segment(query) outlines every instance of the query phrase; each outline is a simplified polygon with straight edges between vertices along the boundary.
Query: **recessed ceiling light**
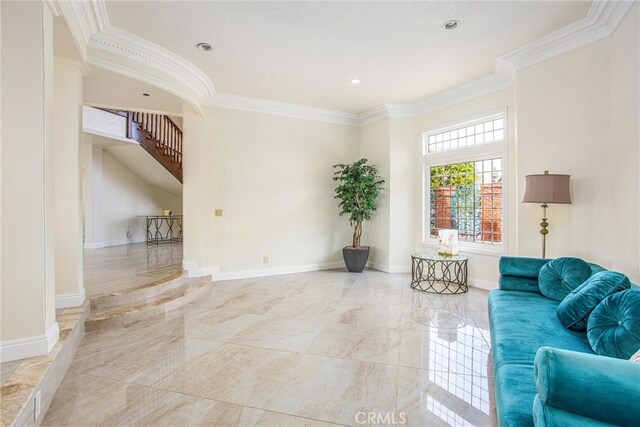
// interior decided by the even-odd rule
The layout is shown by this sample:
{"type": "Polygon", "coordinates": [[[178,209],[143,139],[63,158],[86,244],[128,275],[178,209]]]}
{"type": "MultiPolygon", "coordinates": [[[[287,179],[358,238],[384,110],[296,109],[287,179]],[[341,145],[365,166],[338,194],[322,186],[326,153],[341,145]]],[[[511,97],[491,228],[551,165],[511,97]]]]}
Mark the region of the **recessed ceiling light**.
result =
{"type": "Polygon", "coordinates": [[[356,84],[360,84],[361,82],[361,80],[357,78],[355,78],[350,80],[350,83],[356,85],[356,84]]]}
{"type": "Polygon", "coordinates": [[[211,51],[213,49],[211,45],[208,43],[200,42],[202,43],[198,43],[196,46],[199,50],[207,52],[211,51]]]}
{"type": "Polygon", "coordinates": [[[143,93],[142,95],[146,97],[149,97],[151,95],[148,93],[143,93]]]}
{"type": "Polygon", "coordinates": [[[443,24],[443,28],[447,30],[451,30],[455,29],[459,26],[460,22],[456,20],[449,20],[443,24]]]}

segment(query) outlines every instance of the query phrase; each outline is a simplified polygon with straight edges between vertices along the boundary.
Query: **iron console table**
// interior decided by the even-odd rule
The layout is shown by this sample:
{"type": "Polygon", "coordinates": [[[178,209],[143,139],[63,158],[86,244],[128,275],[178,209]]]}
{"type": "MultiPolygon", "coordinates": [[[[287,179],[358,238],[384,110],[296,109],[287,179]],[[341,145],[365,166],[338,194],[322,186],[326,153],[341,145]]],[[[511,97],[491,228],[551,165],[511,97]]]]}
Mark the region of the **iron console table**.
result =
{"type": "Polygon", "coordinates": [[[412,277],[411,288],[421,291],[439,294],[452,294],[465,293],[468,291],[467,278],[468,271],[467,266],[468,257],[461,255],[448,256],[444,255],[425,253],[415,253],[411,255],[412,261],[412,277]]]}
{"type": "Polygon", "coordinates": [[[158,215],[156,216],[146,216],[147,232],[147,244],[175,243],[182,241],[182,215],[158,215]]]}

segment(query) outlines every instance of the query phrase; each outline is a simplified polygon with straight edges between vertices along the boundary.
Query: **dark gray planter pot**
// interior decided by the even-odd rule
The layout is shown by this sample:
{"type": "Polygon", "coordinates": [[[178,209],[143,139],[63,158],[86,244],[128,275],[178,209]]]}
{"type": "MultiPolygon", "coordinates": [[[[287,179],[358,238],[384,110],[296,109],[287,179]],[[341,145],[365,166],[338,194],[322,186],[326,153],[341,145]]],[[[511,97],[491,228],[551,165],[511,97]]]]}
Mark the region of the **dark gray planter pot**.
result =
{"type": "Polygon", "coordinates": [[[361,273],[364,269],[366,265],[368,259],[369,253],[369,247],[362,247],[358,248],[348,247],[344,247],[342,251],[345,264],[349,272],[354,272],[361,273]]]}

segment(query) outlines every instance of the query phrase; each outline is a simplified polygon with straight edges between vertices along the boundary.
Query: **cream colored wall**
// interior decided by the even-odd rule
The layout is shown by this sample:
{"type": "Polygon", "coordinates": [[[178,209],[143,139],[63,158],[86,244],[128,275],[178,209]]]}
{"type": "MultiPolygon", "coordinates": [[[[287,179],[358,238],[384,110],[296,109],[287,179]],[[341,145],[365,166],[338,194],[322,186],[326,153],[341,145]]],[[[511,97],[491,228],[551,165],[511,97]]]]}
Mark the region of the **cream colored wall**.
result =
{"type": "MultiPolygon", "coordinates": [[[[508,160],[506,173],[503,179],[505,211],[503,228],[506,244],[502,253],[488,254],[461,251],[470,258],[468,265],[469,269],[469,283],[474,286],[486,288],[497,288],[499,257],[503,254],[515,254],[517,238],[517,223],[514,219],[517,214],[517,204],[518,198],[515,192],[517,146],[516,141],[516,116],[515,112],[514,87],[509,88],[419,116],[416,118],[415,133],[415,144],[420,148],[423,132],[439,128],[448,124],[499,109],[507,109],[508,140],[506,156],[508,160]]],[[[422,245],[422,218],[418,215],[414,224],[415,246],[424,250],[432,251],[436,248],[422,245]]],[[[422,155],[416,155],[417,160],[414,165],[414,181],[420,183],[422,170],[422,155]]],[[[422,202],[421,183],[416,197],[422,202]]]]}
{"type": "Polygon", "coordinates": [[[413,226],[419,220],[420,204],[420,180],[415,178],[415,160],[420,154],[419,146],[415,142],[415,118],[391,118],[389,122],[390,130],[390,177],[389,186],[390,212],[389,271],[394,272],[405,272],[410,270],[410,254],[415,251],[415,239],[416,231],[413,226]]]}
{"type": "Polygon", "coordinates": [[[51,111],[53,72],[52,41],[52,17],[48,8],[37,2],[2,2],[2,61],[2,168],[2,239],[1,318],[2,361],[11,358],[12,351],[24,351],[21,356],[45,354],[57,340],[58,332],[55,321],[54,282],[53,217],[51,146],[51,111]],[[5,346],[13,340],[22,340],[11,349],[5,346]]]}
{"type": "Polygon", "coordinates": [[[337,202],[334,198],[333,164],[357,160],[359,153],[359,128],[321,122],[206,107],[204,119],[185,113],[183,125],[185,133],[184,181],[185,185],[185,260],[188,267],[199,269],[219,269],[223,278],[225,273],[240,275],[265,274],[293,269],[321,268],[342,263],[341,248],[350,243],[350,231],[346,218],[338,216],[337,202]],[[223,209],[223,217],[214,216],[214,209],[223,209]],[[268,264],[263,263],[263,256],[269,257],[268,264]],[[202,138],[196,137],[202,131],[202,138]]]}
{"type": "Polygon", "coordinates": [[[85,171],[90,168],[90,181],[84,185],[91,185],[91,200],[86,200],[85,210],[91,214],[91,233],[85,233],[85,247],[100,247],[146,241],[146,224],[145,219],[138,216],[151,215],[161,215],[164,209],[171,209],[177,214],[182,213],[182,199],[157,188],[144,181],[118,161],[107,151],[95,145],[91,152],[91,160],[84,156],[84,162],[92,162],[83,164],[85,171]]]}
{"type": "Polygon", "coordinates": [[[55,263],[56,304],[57,308],[79,305],[84,300],[82,218],[80,170],[80,140],[82,93],[82,75],[78,63],[56,58],[54,65],[54,103],[53,120],[54,170],[54,192],[55,250],[56,256],[55,263]]]}
{"type": "MultiPolygon", "coordinates": [[[[520,71],[517,76],[518,142],[518,187],[522,192],[524,175],[549,170],[553,173],[571,174],[572,205],[550,205],[548,212],[550,234],[547,240],[547,256],[552,257],[569,255],[581,257],[627,274],[637,282],[640,276],[639,197],[640,190],[639,159],[639,63],[638,6],[636,2],[612,36],[520,71]]],[[[539,227],[541,208],[535,205],[521,205],[518,220],[520,233],[518,251],[522,255],[539,255],[540,240],[539,227]]]]}
{"type": "Polygon", "coordinates": [[[391,200],[390,181],[390,120],[386,119],[360,128],[360,157],[368,159],[370,164],[376,165],[380,176],[386,181],[377,201],[377,209],[373,216],[372,220],[365,222],[361,243],[370,247],[369,265],[375,268],[386,270],[390,263],[390,204],[391,200]]]}

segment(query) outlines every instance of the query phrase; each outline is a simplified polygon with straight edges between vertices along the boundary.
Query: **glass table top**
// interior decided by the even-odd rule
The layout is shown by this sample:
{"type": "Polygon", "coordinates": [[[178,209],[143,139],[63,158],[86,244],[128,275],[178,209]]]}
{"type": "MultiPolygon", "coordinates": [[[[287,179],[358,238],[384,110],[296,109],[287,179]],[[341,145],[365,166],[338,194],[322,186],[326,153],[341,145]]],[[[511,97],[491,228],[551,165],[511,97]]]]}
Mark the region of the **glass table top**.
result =
{"type": "Polygon", "coordinates": [[[444,255],[436,253],[420,252],[412,253],[412,257],[424,260],[441,261],[463,261],[468,260],[468,257],[460,254],[456,255],[444,255]]]}

